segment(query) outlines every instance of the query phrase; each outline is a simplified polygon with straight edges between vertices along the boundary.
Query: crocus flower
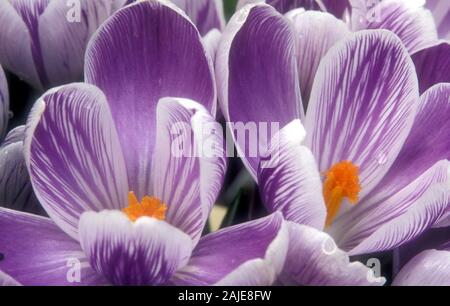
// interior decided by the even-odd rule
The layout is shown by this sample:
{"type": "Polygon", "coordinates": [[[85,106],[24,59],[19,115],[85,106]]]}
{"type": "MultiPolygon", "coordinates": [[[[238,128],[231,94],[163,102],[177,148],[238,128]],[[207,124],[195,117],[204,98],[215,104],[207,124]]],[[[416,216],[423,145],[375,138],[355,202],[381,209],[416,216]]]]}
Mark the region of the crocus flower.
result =
{"type": "Polygon", "coordinates": [[[34,213],[42,214],[43,212],[33,192],[26,167],[23,152],[23,148],[24,126],[20,126],[13,129],[6,135],[9,118],[9,92],[4,72],[0,65],[0,206],[34,213]]]}
{"type": "Polygon", "coordinates": [[[127,0],[102,0],[96,1],[84,0],[76,1],[54,0],[8,0],[0,2],[0,26],[2,30],[0,34],[0,62],[3,66],[36,88],[41,89],[81,80],[83,75],[83,63],[86,46],[91,36],[101,23],[113,12],[124,5],[127,0]]]}
{"type": "Polygon", "coordinates": [[[265,218],[221,230],[200,239],[201,233],[220,188],[225,170],[222,135],[207,129],[214,121],[216,97],[211,62],[201,43],[201,37],[192,23],[171,4],[154,0],[137,2],[118,11],[102,26],[89,44],[86,59],[86,79],[91,84],[75,83],[50,90],[36,102],[27,123],[24,152],[34,190],[50,219],[5,209],[0,210],[0,227],[5,234],[0,235],[0,249],[4,256],[0,264],[0,281],[11,284],[89,284],[157,284],[176,283],[229,284],[271,284],[282,269],[287,251],[288,231],[281,213],[277,212],[265,218]],[[186,133],[174,133],[173,128],[180,123],[190,126],[186,133]],[[215,154],[201,154],[204,142],[215,154]],[[187,152],[180,157],[173,153],[181,145],[187,152]],[[201,271],[200,279],[194,275],[201,271]]]}
{"type": "Polygon", "coordinates": [[[298,78],[296,56],[303,50],[296,50],[295,35],[289,22],[268,5],[246,6],[233,17],[225,31],[216,62],[216,76],[218,80],[220,101],[224,115],[229,122],[278,122],[282,128],[280,136],[268,144],[264,137],[259,137],[260,155],[249,156],[244,139],[235,138],[237,149],[249,171],[258,182],[265,203],[270,211],[282,211],[286,219],[326,231],[333,237],[340,248],[352,255],[369,253],[392,249],[416,237],[444,217],[447,208],[449,179],[449,146],[447,141],[449,133],[449,85],[441,84],[432,87],[419,98],[418,83],[413,61],[398,37],[386,30],[369,30],[357,32],[339,41],[329,50],[320,63],[312,87],[308,108],[304,116],[298,78]],[[265,163],[264,156],[276,156],[272,164],[265,163]]]}

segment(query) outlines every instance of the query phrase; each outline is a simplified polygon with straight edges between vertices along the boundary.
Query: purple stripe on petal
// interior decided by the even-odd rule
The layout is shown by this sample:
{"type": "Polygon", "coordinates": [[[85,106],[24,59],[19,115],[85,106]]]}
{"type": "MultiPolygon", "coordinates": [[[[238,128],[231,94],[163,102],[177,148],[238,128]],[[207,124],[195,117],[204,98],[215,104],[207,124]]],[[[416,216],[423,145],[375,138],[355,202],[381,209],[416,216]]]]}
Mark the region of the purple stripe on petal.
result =
{"type": "Polygon", "coordinates": [[[119,209],[127,205],[128,186],[126,172],[118,138],[104,94],[95,86],[83,84],[71,84],[51,90],[36,102],[27,124],[25,143],[25,156],[34,190],[39,200],[51,218],[69,235],[77,239],[78,218],[85,210],[119,209]]]}
{"type": "Polygon", "coordinates": [[[293,22],[297,37],[297,53],[298,71],[303,103],[306,110],[316,72],[322,58],[333,45],[338,41],[350,35],[350,31],[345,23],[330,14],[326,13],[311,11],[304,12],[303,10],[297,9],[287,14],[287,17],[293,22]]]}
{"type": "Polygon", "coordinates": [[[0,262],[0,270],[12,277],[18,282],[24,285],[102,285],[107,284],[90,266],[79,244],[64,233],[50,219],[15,211],[0,208],[0,250],[4,258],[0,262]]]}
{"type": "Polygon", "coordinates": [[[7,131],[7,127],[9,119],[9,94],[7,81],[5,75],[1,66],[0,67],[0,142],[2,141],[5,136],[7,131]]]}
{"type": "Polygon", "coordinates": [[[306,224],[319,229],[323,229],[325,223],[326,211],[324,200],[322,194],[322,182],[313,156],[310,150],[302,145],[305,135],[305,131],[299,120],[296,120],[286,126],[272,139],[269,152],[265,155],[270,156],[270,161],[261,162],[258,174],[258,183],[262,196],[264,202],[269,211],[281,211],[286,219],[301,224],[306,224]]]}
{"type": "Polygon", "coordinates": [[[119,136],[126,163],[130,187],[138,194],[144,192],[149,173],[156,135],[156,107],[160,98],[169,96],[187,98],[194,100],[205,106],[214,115],[216,111],[216,100],[215,85],[212,69],[212,63],[202,44],[200,35],[193,24],[172,3],[155,1],[139,1],[123,8],[106,21],[92,39],[87,51],[85,72],[87,82],[97,85],[106,95],[119,136]]]}
{"type": "Polygon", "coordinates": [[[0,62],[3,66],[5,68],[13,72],[23,79],[37,88],[42,87],[34,63],[31,48],[31,38],[27,26],[9,1],[0,1],[0,27],[3,31],[0,31],[0,62]]]}
{"type": "Polygon", "coordinates": [[[157,109],[157,135],[153,167],[151,173],[153,194],[167,204],[168,208],[166,215],[167,221],[191,236],[196,244],[208,218],[212,207],[222,186],[226,165],[222,128],[208,113],[202,105],[190,100],[175,98],[165,98],[160,100],[157,109]]]}
{"type": "Polygon", "coordinates": [[[438,30],[439,38],[443,39],[450,40],[450,2],[446,0],[426,0],[426,6],[432,13],[438,30]]]}
{"type": "Polygon", "coordinates": [[[81,217],[79,226],[80,242],[90,261],[93,268],[115,285],[158,285],[165,284],[175,271],[180,267],[185,265],[189,259],[192,249],[192,242],[189,236],[164,221],[146,217],[139,218],[135,223],[131,222],[125,214],[119,211],[104,211],[99,213],[93,212],[86,212],[81,217]]]}
{"type": "Polygon", "coordinates": [[[398,38],[393,34],[385,30],[360,31],[351,38],[339,42],[329,51],[320,64],[313,87],[306,118],[305,127],[308,133],[306,142],[311,149],[318,163],[320,172],[325,172],[334,164],[343,161],[350,161],[359,167],[359,176],[362,189],[360,198],[367,194],[382,178],[389,169],[400,151],[412,125],[419,98],[417,79],[411,59],[398,38]]]}
{"type": "Polygon", "coordinates": [[[385,279],[382,277],[379,278],[375,277],[372,270],[360,262],[350,262],[348,254],[338,248],[336,244],[332,238],[323,232],[307,226],[287,221],[289,233],[289,249],[286,261],[282,272],[280,278],[281,283],[287,285],[344,286],[370,286],[384,285],[385,279]]]}
{"type": "Polygon", "coordinates": [[[424,49],[417,52],[412,55],[412,58],[416,67],[416,71],[418,76],[420,93],[423,93],[434,85],[440,83],[450,83],[450,42],[443,42],[424,49]]]}
{"type": "Polygon", "coordinates": [[[196,26],[202,36],[206,34],[213,29],[222,30],[225,24],[225,19],[223,9],[223,4],[221,0],[171,0],[175,4],[185,12],[196,26]]]}
{"type": "Polygon", "coordinates": [[[24,127],[22,126],[11,131],[8,135],[5,142],[0,147],[0,206],[25,212],[40,214],[45,214],[44,210],[35,196],[32,187],[25,161],[23,150],[24,127]]]}
{"type": "Polygon", "coordinates": [[[202,238],[193,252],[191,259],[187,265],[178,272],[172,280],[173,283],[180,285],[252,285],[270,285],[275,281],[283,266],[287,248],[287,229],[280,213],[276,213],[267,217],[223,229],[202,238]]]}
{"type": "MultiPolygon", "coordinates": [[[[436,29],[432,14],[427,10],[423,8],[423,1],[411,0],[406,1],[402,0],[384,0],[367,11],[366,18],[360,19],[363,23],[363,28],[368,29],[383,29],[390,30],[398,36],[411,54],[437,42],[438,38],[436,29]]],[[[355,18],[362,18],[356,15],[355,18]]]]}
{"type": "Polygon", "coordinates": [[[218,82],[220,86],[220,99],[222,110],[227,121],[233,122],[236,126],[230,125],[238,151],[243,158],[244,163],[255,178],[260,156],[254,149],[266,148],[268,139],[261,130],[255,135],[262,123],[270,124],[275,122],[281,127],[302,115],[301,97],[299,88],[295,56],[295,34],[289,22],[271,7],[266,5],[258,5],[245,7],[235,14],[224,32],[216,61],[216,71],[218,82]],[[250,129],[255,126],[248,137],[236,131],[241,123],[250,129]]]}
{"type": "Polygon", "coordinates": [[[396,286],[450,286],[450,251],[446,250],[426,250],[416,256],[404,266],[394,280],[393,285],[396,286]]]}

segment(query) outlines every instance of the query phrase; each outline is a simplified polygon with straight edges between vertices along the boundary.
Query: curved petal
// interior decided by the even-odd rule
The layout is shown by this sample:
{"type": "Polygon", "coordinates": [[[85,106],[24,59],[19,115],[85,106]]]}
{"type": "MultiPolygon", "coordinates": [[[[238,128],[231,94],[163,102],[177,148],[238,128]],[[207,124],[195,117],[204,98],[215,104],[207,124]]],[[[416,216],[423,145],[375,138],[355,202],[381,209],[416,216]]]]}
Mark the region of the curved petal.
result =
{"type": "Polygon", "coordinates": [[[440,43],[430,47],[428,47],[417,52],[412,55],[419,81],[419,85],[420,93],[423,93],[434,85],[440,83],[450,83],[450,42],[440,42],[440,43]]]}
{"type": "Polygon", "coordinates": [[[172,0],[172,2],[182,9],[189,16],[192,21],[196,26],[202,36],[206,34],[213,29],[222,30],[225,24],[225,19],[223,9],[223,4],[221,0],[172,0]]]}
{"type": "Polygon", "coordinates": [[[23,126],[10,131],[6,139],[8,143],[0,145],[0,205],[4,207],[30,213],[40,214],[44,214],[44,210],[35,196],[32,187],[26,166],[23,151],[23,141],[24,131],[23,126]],[[22,136],[16,141],[12,141],[17,130],[22,136]]]}
{"type": "Polygon", "coordinates": [[[169,2],[151,1],[138,1],[120,10],[104,23],[91,40],[87,50],[85,71],[87,82],[97,85],[106,95],[119,136],[126,163],[130,187],[138,193],[145,189],[146,183],[149,179],[149,173],[156,135],[156,107],[159,99],[166,96],[188,98],[203,104],[214,115],[216,111],[216,99],[215,84],[212,69],[212,63],[203,46],[198,32],[195,27],[179,9],[169,2]]]}
{"type": "Polygon", "coordinates": [[[3,255],[3,260],[0,261],[0,270],[7,274],[23,285],[105,285],[106,281],[91,268],[78,243],[60,230],[56,224],[49,219],[16,211],[0,208],[0,251],[3,255]]]}
{"type": "Polygon", "coordinates": [[[146,217],[139,218],[134,224],[124,213],[117,211],[103,211],[99,212],[86,212],[81,216],[79,225],[80,243],[94,269],[115,285],[155,285],[164,284],[178,268],[185,265],[189,259],[192,249],[192,242],[189,236],[164,221],[146,217]]]}
{"type": "Polygon", "coordinates": [[[357,29],[385,29],[393,32],[398,36],[411,54],[425,47],[437,42],[438,38],[434,21],[431,12],[423,7],[424,0],[384,0],[376,2],[376,5],[368,9],[365,16],[360,14],[352,14],[352,24],[357,25],[357,29]]]}
{"type": "Polygon", "coordinates": [[[435,21],[437,27],[439,38],[450,40],[450,2],[445,0],[426,0],[426,7],[431,11],[435,21]]]}
{"type": "Polygon", "coordinates": [[[426,250],[416,256],[404,266],[393,281],[393,286],[450,286],[450,251],[446,250],[426,250]]]}
{"type": "Polygon", "coordinates": [[[20,286],[22,285],[10,276],[1,271],[0,272],[0,285],[1,287],[6,286],[20,286]]]}
{"type": "Polygon", "coordinates": [[[9,119],[9,94],[7,81],[5,75],[1,66],[0,67],[0,142],[2,141],[7,131],[7,127],[9,119]]]}
{"type": "Polygon", "coordinates": [[[401,245],[417,237],[431,227],[442,217],[446,210],[450,200],[449,179],[446,183],[433,185],[419,198],[402,213],[397,217],[391,219],[380,226],[367,238],[350,251],[351,255],[372,253],[392,249],[401,245]]]}
{"type": "Polygon", "coordinates": [[[262,131],[257,132],[262,123],[267,124],[276,123],[281,127],[295,119],[300,118],[302,111],[295,56],[295,36],[292,28],[287,20],[270,6],[262,4],[253,6],[246,6],[234,15],[224,32],[222,40],[216,60],[216,73],[219,86],[219,96],[223,113],[227,121],[232,123],[229,127],[235,140],[238,152],[251,174],[255,179],[259,160],[259,152],[253,149],[265,148],[268,140],[262,131]],[[241,122],[248,130],[255,126],[256,135],[249,135],[250,143],[246,143],[246,137],[240,135],[244,128],[238,126],[241,122]]]}
{"type": "Polygon", "coordinates": [[[97,88],[91,85],[81,84],[72,84],[51,90],[36,102],[27,123],[24,149],[26,161],[35,193],[40,202],[50,217],[68,234],[77,240],[78,218],[85,210],[119,209],[127,205],[128,188],[126,172],[116,131],[103,93],[97,88]]]}
{"type": "Polygon", "coordinates": [[[293,22],[297,37],[297,56],[299,79],[303,103],[306,110],[314,80],[320,61],[330,48],[338,41],[350,35],[350,31],[344,22],[336,18],[331,14],[313,11],[308,11],[304,12],[301,8],[288,13],[286,16],[293,22]]]}
{"type": "Polygon", "coordinates": [[[214,203],[221,189],[226,169],[226,162],[222,129],[220,124],[216,123],[203,106],[193,101],[179,98],[164,98],[159,102],[157,110],[157,134],[153,167],[151,172],[153,194],[167,204],[168,208],[166,215],[167,221],[191,236],[195,243],[199,239],[214,203]]]}
{"type": "Polygon", "coordinates": [[[126,0],[98,0],[94,1],[86,0],[81,0],[78,5],[72,1],[50,1],[44,12],[39,17],[38,32],[42,55],[42,59],[45,69],[48,84],[43,85],[51,87],[76,81],[81,81],[83,77],[84,56],[88,42],[92,35],[101,24],[117,9],[121,7],[125,4],[126,0]]]}
{"type": "Polygon", "coordinates": [[[338,43],[329,51],[320,64],[313,87],[305,124],[308,133],[306,142],[316,158],[321,172],[325,172],[336,163],[347,160],[359,167],[359,178],[362,189],[359,197],[363,198],[382,178],[389,169],[400,151],[413,123],[419,98],[417,79],[412,61],[398,38],[393,34],[384,30],[360,31],[351,38],[338,43]]]}
{"type": "Polygon", "coordinates": [[[234,286],[245,285],[249,286],[262,285],[270,285],[275,281],[283,266],[288,246],[288,232],[280,213],[276,213],[267,217],[223,229],[202,238],[193,252],[190,262],[173,277],[172,282],[178,285],[217,285],[234,286]]]}
{"type": "MultiPolygon", "coordinates": [[[[419,235],[423,231],[434,225],[443,215],[446,209],[446,202],[440,202],[441,196],[439,188],[444,192],[449,188],[442,188],[450,183],[450,163],[446,160],[438,162],[416,178],[410,178],[410,183],[387,196],[385,194],[366,200],[362,200],[358,205],[336,220],[330,229],[330,231],[342,249],[350,250],[356,247],[382,228],[387,226],[390,223],[397,227],[400,221],[406,218],[411,218],[402,230],[407,231],[407,230],[416,231],[410,233],[408,237],[402,238],[405,241],[395,242],[398,244],[406,242],[419,235]]],[[[384,245],[380,243],[380,251],[390,249],[390,245],[384,245]]],[[[380,235],[377,239],[383,239],[380,235]]],[[[390,187],[387,184],[386,189],[390,187]]]]}
{"type": "Polygon", "coordinates": [[[261,163],[258,173],[258,183],[261,193],[262,199],[269,211],[281,211],[286,219],[301,224],[309,225],[318,229],[323,229],[325,223],[326,211],[324,200],[322,194],[322,184],[315,160],[310,150],[302,145],[305,135],[305,131],[299,120],[296,120],[286,126],[272,139],[269,152],[265,155],[271,158],[269,162],[261,163]]]}
{"type": "Polygon", "coordinates": [[[215,29],[214,29],[209,32],[203,37],[203,43],[205,47],[205,49],[209,54],[214,63],[222,35],[222,34],[219,30],[215,29]]]}
{"type": "Polygon", "coordinates": [[[350,262],[348,254],[338,248],[332,238],[323,232],[307,226],[287,221],[289,233],[289,249],[284,267],[280,277],[281,284],[290,285],[303,285],[354,286],[383,285],[386,280],[382,277],[376,277],[371,269],[359,262],[350,262]]]}
{"type": "MultiPolygon", "coordinates": [[[[8,1],[0,1],[0,27],[3,31],[0,31],[0,62],[3,67],[11,71],[23,79],[37,88],[41,88],[42,86],[34,61],[33,54],[35,51],[32,46],[33,44],[32,37],[27,24],[24,21],[16,8],[8,1]]],[[[40,0],[35,2],[35,4],[39,5],[44,1],[40,0]]],[[[30,16],[29,21],[33,20],[34,16],[30,16]]],[[[13,3],[19,3],[17,0],[13,3]]]]}

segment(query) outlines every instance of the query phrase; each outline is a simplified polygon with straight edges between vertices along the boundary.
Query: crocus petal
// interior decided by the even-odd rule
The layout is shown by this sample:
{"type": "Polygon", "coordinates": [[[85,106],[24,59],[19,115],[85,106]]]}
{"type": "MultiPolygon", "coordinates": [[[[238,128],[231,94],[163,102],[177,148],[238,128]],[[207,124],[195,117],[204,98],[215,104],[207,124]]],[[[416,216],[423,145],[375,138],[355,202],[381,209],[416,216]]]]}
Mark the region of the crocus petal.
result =
{"type": "Polygon", "coordinates": [[[117,134],[103,93],[95,86],[83,84],[72,84],[51,90],[36,102],[27,124],[24,148],[26,161],[35,193],[48,214],[65,232],[77,240],[78,217],[86,210],[119,209],[127,205],[128,186],[126,172],[117,134]]]}
{"type": "Polygon", "coordinates": [[[295,35],[288,21],[271,7],[263,4],[251,6],[246,6],[234,15],[224,32],[221,44],[216,59],[216,73],[219,86],[219,96],[223,113],[227,121],[235,123],[229,126],[235,139],[238,152],[252,175],[255,179],[259,160],[259,153],[254,149],[266,148],[267,140],[263,132],[248,137],[250,143],[246,144],[246,138],[235,133],[240,123],[251,129],[256,125],[252,132],[258,132],[258,126],[262,123],[270,124],[274,122],[282,127],[295,119],[300,118],[302,110],[295,56],[295,35]]]}
{"type": "Polygon", "coordinates": [[[439,38],[450,40],[450,2],[445,0],[426,0],[426,7],[431,11],[435,21],[437,27],[439,38]]]}
{"type": "MultiPolygon", "coordinates": [[[[446,160],[438,162],[425,172],[413,180],[408,185],[387,197],[372,198],[370,202],[368,200],[364,200],[355,207],[336,220],[329,231],[337,241],[340,247],[347,251],[355,248],[365,240],[372,236],[383,227],[387,228],[388,223],[392,223],[393,226],[397,226],[402,219],[410,218],[409,223],[405,223],[402,230],[406,231],[411,230],[410,236],[400,243],[406,242],[419,235],[423,231],[434,225],[434,222],[440,219],[445,212],[446,208],[446,203],[440,203],[441,195],[439,188],[444,192],[449,188],[441,188],[450,182],[450,163],[446,160]]],[[[379,244],[380,250],[388,250],[392,246],[379,244]]],[[[377,239],[383,239],[380,235],[377,239]]],[[[361,246],[360,250],[364,251],[361,246]]]]}
{"type": "MultiPolygon", "coordinates": [[[[350,255],[364,254],[388,250],[395,248],[417,237],[433,226],[444,214],[450,199],[450,193],[449,188],[450,180],[447,179],[447,182],[442,184],[436,184],[430,187],[420,198],[411,200],[402,193],[396,197],[399,201],[392,205],[401,211],[400,207],[409,201],[414,203],[405,209],[403,213],[397,212],[398,216],[386,222],[380,226],[367,238],[350,251],[350,255]]],[[[447,164],[447,172],[450,170],[447,164]]]]}
{"type": "Polygon", "coordinates": [[[181,10],[168,2],[152,1],[140,1],[129,5],[115,13],[111,18],[107,20],[92,39],[88,48],[86,58],[86,80],[102,89],[106,96],[117,128],[125,159],[130,187],[138,195],[144,194],[146,185],[149,179],[149,171],[156,137],[156,107],[159,100],[166,96],[188,98],[203,104],[214,116],[216,111],[216,95],[211,61],[203,47],[199,33],[181,10]]]}
{"type": "Polygon", "coordinates": [[[421,94],[434,85],[440,83],[450,83],[450,42],[440,42],[439,44],[423,49],[413,54],[412,56],[416,69],[419,81],[419,88],[421,94]]]}
{"type": "Polygon", "coordinates": [[[6,286],[20,286],[21,284],[14,279],[12,277],[1,271],[0,272],[0,285],[1,287],[6,286]]]}
{"type": "Polygon", "coordinates": [[[7,127],[9,118],[9,94],[7,82],[5,75],[1,66],[0,67],[0,141],[2,141],[7,131],[7,127]]]}
{"type": "Polygon", "coordinates": [[[220,0],[172,0],[172,2],[182,9],[190,18],[196,26],[202,36],[206,34],[213,29],[222,30],[225,24],[224,14],[223,9],[223,2],[220,0]]]}
{"type": "MultiPolygon", "coordinates": [[[[19,13],[9,1],[0,1],[0,27],[2,30],[0,33],[0,63],[7,69],[12,71],[22,79],[31,84],[37,88],[41,88],[42,85],[38,75],[33,57],[32,48],[32,39],[27,25],[19,14],[19,13]]],[[[42,4],[43,0],[39,0],[34,3],[38,6],[42,4]]],[[[33,4],[29,7],[32,8],[33,4]]],[[[15,3],[19,3],[17,0],[15,3]]],[[[31,22],[32,18],[29,19],[31,22]]]]}
{"type": "Polygon", "coordinates": [[[288,246],[288,232],[280,213],[276,213],[267,217],[223,229],[202,238],[193,252],[189,263],[176,274],[172,282],[178,285],[245,285],[249,286],[262,285],[270,285],[275,281],[283,266],[288,246]]]}
{"type": "Polygon", "coordinates": [[[322,182],[313,156],[310,150],[302,145],[305,135],[305,131],[299,120],[296,120],[284,127],[274,138],[269,145],[270,151],[265,155],[270,156],[271,160],[260,163],[260,167],[258,173],[258,183],[262,196],[264,202],[269,211],[281,211],[286,219],[302,224],[306,224],[319,229],[323,229],[325,223],[326,211],[323,197],[322,196],[322,182]]]}
{"type": "Polygon", "coordinates": [[[82,80],[83,74],[84,56],[88,42],[92,35],[103,22],[116,10],[120,8],[125,4],[126,0],[99,0],[93,1],[87,0],[83,0],[79,2],[81,3],[70,6],[70,2],[64,1],[50,1],[46,9],[39,18],[39,37],[42,55],[43,65],[44,63],[48,84],[43,85],[54,86],[82,80]]]}
{"type": "Polygon", "coordinates": [[[40,214],[44,213],[43,209],[36,198],[33,191],[25,162],[23,151],[23,143],[24,127],[22,126],[11,131],[6,138],[6,142],[0,146],[0,205],[4,207],[30,213],[40,214]],[[20,136],[16,135],[20,133],[20,136]]]}
{"type": "Polygon", "coordinates": [[[416,256],[403,267],[396,277],[393,283],[394,286],[450,286],[450,250],[434,250],[427,250],[422,252],[416,256]]]}
{"type": "Polygon", "coordinates": [[[362,189],[360,193],[361,198],[365,195],[379,182],[395,160],[408,134],[413,122],[419,98],[417,79],[412,61],[398,38],[393,34],[384,30],[374,30],[372,31],[361,31],[338,43],[329,51],[320,64],[313,87],[307,113],[305,125],[307,132],[306,144],[310,147],[318,163],[320,172],[325,172],[334,164],[343,161],[350,161],[359,167],[359,178],[362,189]]]}
{"type": "Polygon", "coordinates": [[[289,249],[283,271],[280,276],[280,282],[287,285],[326,285],[330,286],[343,285],[360,285],[364,286],[373,285],[383,285],[386,280],[382,277],[376,277],[371,269],[359,262],[350,262],[348,254],[338,248],[335,242],[330,236],[323,232],[307,226],[287,221],[289,233],[289,249]]]}
{"type": "Polygon", "coordinates": [[[222,38],[222,34],[218,29],[214,29],[209,32],[203,37],[203,41],[205,48],[205,49],[208,53],[213,61],[214,63],[216,56],[217,52],[220,42],[221,36],[222,38]]]}
{"type": "Polygon", "coordinates": [[[157,135],[152,173],[153,194],[167,204],[167,221],[191,236],[195,243],[199,239],[213,205],[222,186],[226,165],[222,128],[211,116],[202,105],[190,100],[175,98],[165,98],[159,102],[157,110],[157,135]]]}
{"type": "Polygon", "coordinates": [[[298,38],[297,53],[298,71],[303,103],[306,110],[316,72],[320,62],[323,57],[332,46],[338,41],[350,35],[350,31],[344,22],[327,13],[312,11],[304,12],[301,8],[288,13],[286,16],[292,21],[298,38]]]}
{"type": "Polygon", "coordinates": [[[106,284],[105,280],[91,268],[78,243],[63,232],[50,219],[11,210],[0,208],[0,251],[3,255],[3,260],[0,261],[0,270],[7,274],[23,285],[102,285],[106,284]]]}
{"type": "Polygon", "coordinates": [[[164,284],[178,268],[186,264],[192,251],[192,242],[189,236],[176,228],[163,221],[147,217],[140,218],[134,223],[123,213],[119,211],[104,211],[99,213],[93,212],[86,212],[81,216],[79,226],[80,242],[93,268],[115,285],[155,285],[164,284]]]}
{"type": "MultiPolygon", "coordinates": [[[[352,14],[352,24],[360,24],[354,29],[383,29],[390,30],[398,36],[411,54],[429,45],[436,43],[438,37],[432,13],[423,7],[424,0],[384,0],[379,2],[374,6],[368,9],[365,15],[357,14],[352,14]]],[[[367,1],[358,0],[363,3],[367,6],[367,1]]]]}

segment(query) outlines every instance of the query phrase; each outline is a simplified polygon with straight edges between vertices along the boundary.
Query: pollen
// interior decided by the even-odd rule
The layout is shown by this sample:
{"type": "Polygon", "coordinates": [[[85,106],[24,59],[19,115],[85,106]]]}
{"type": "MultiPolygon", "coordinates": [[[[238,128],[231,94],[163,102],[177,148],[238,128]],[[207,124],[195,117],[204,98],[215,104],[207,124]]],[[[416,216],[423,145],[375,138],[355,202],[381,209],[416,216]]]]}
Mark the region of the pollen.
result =
{"type": "Polygon", "coordinates": [[[167,205],[165,204],[156,197],[146,196],[143,197],[140,203],[133,192],[131,190],[128,195],[128,202],[129,206],[121,210],[127,215],[130,220],[134,222],[141,217],[151,217],[160,220],[165,220],[165,214],[167,209],[167,205]]]}
{"type": "Polygon", "coordinates": [[[350,161],[343,161],[333,165],[326,173],[323,185],[323,194],[327,210],[326,227],[329,227],[338,213],[343,200],[347,198],[350,203],[355,205],[358,201],[358,196],[361,189],[359,179],[359,168],[350,161]]]}

